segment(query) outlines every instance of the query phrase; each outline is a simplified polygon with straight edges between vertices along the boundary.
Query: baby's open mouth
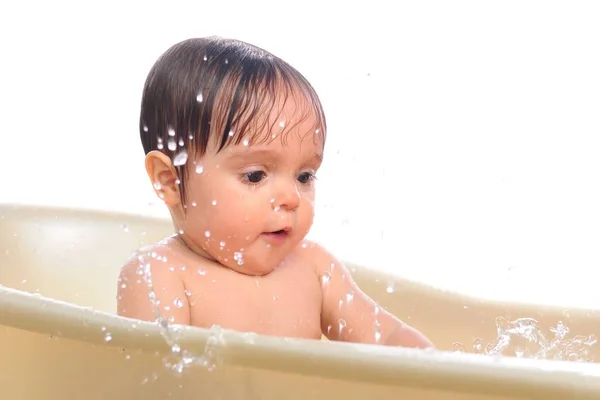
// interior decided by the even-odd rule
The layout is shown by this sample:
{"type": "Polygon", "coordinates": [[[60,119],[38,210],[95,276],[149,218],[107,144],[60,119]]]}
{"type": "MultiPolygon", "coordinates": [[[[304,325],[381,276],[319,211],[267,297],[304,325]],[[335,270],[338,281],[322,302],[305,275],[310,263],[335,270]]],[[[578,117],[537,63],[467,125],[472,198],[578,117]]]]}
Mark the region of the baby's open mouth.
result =
{"type": "Polygon", "coordinates": [[[266,239],[270,242],[274,244],[279,244],[285,242],[289,234],[289,229],[283,229],[275,231],[267,232],[263,234],[266,239]]]}

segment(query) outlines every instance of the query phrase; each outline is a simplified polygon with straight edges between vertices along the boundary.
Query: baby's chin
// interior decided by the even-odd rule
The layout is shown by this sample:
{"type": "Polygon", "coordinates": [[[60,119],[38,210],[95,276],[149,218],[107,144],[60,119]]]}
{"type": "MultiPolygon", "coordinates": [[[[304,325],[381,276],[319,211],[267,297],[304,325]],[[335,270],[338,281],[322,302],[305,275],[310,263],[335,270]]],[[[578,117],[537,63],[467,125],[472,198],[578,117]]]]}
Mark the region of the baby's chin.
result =
{"type": "Polygon", "coordinates": [[[275,270],[276,266],[256,265],[252,265],[249,263],[245,263],[240,265],[239,264],[233,265],[222,265],[226,268],[228,268],[238,273],[249,276],[253,276],[258,277],[267,275],[275,270]]]}

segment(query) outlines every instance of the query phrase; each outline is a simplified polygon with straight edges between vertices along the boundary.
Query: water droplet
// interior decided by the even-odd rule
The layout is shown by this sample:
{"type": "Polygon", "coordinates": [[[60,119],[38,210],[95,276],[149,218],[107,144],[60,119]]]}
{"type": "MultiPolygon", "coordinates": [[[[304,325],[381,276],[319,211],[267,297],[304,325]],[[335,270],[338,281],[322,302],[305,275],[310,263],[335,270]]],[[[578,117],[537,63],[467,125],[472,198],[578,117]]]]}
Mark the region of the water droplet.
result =
{"type": "Polygon", "coordinates": [[[198,174],[202,174],[204,170],[202,165],[198,164],[197,166],[196,164],[195,172],[198,174]]]}
{"type": "Polygon", "coordinates": [[[235,252],[234,255],[234,260],[238,262],[237,263],[238,265],[242,265],[244,263],[243,258],[243,253],[241,252],[235,252]]]}
{"type": "Polygon", "coordinates": [[[278,300],[278,297],[277,296],[273,296],[273,300],[278,300]]]}
{"type": "Polygon", "coordinates": [[[128,286],[124,283],[122,285],[121,283],[121,288],[124,289],[128,286]]]}
{"type": "Polygon", "coordinates": [[[201,92],[199,92],[196,98],[197,102],[200,103],[203,101],[203,96],[201,92]]]}
{"type": "Polygon", "coordinates": [[[338,325],[340,337],[342,334],[345,327],[346,329],[347,324],[345,320],[340,318],[338,321],[338,325]]]}
{"type": "Polygon", "coordinates": [[[143,131],[146,132],[148,132],[148,128],[145,124],[143,127],[143,131]]]}
{"type": "Polygon", "coordinates": [[[215,200],[213,200],[212,203],[213,206],[216,206],[217,205],[217,201],[215,200]]]}
{"type": "Polygon", "coordinates": [[[225,246],[226,245],[225,241],[220,241],[219,246],[220,244],[221,251],[225,246]]]}
{"type": "Polygon", "coordinates": [[[230,136],[228,137],[233,137],[234,135],[234,134],[233,130],[230,130],[228,134],[230,136]]]}
{"type": "Polygon", "coordinates": [[[225,59],[225,64],[228,64],[228,59],[225,59]]]}
{"type": "Polygon", "coordinates": [[[317,128],[315,131],[315,134],[318,134],[320,131],[321,130],[317,128]]]}
{"type": "Polygon", "coordinates": [[[178,144],[181,148],[182,147],[185,145],[184,140],[180,138],[178,142],[178,144]]]}
{"type": "Polygon", "coordinates": [[[483,345],[482,340],[479,338],[475,338],[473,341],[473,350],[475,353],[479,353],[482,351],[483,345]]]}
{"type": "Polygon", "coordinates": [[[112,340],[112,336],[110,332],[107,332],[104,337],[105,342],[110,342],[112,340]]]}
{"type": "Polygon", "coordinates": [[[174,157],[173,162],[174,166],[180,166],[185,165],[188,159],[188,154],[186,150],[184,149],[183,149],[174,157]]]}
{"type": "Polygon", "coordinates": [[[350,289],[350,290],[347,291],[346,296],[346,301],[349,303],[353,300],[354,296],[354,291],[350,289]]]}
{"type": "Polygon", "coordinates": [[[174,139],[170,138],[168,140],[168,144],[167,146],[169,150],[174,151],[176,150],[177,146],[177,144],[174,139]]]}
{"type": "Polygon", "coordinates": [[[198,204],[194,201],[191,203],[192,207],[196,207],[197,205],[198,204]]]}
{"type": "Polygon", "coordinates": [[[459,342],[454,342],[452,346],[454,352],[458,352],[465,353],[466,351],[463,344],[459,342]]]}
{"type": "Polygon", "coordinates": [[[175,137],[176,134],[174,129],[171,127],[169,127],[168,130],[168,136],[173,137],[175,137]]]}
{"type": "Polygon", "coordinates": [[[124,232],[129,232],[129,228],[128,225],[124,224],[121,226],[124,232]]]}
{"type": "Polygon", "coordinates": [[[394,282],[389,282],[387,288],[386,287],[386,292],[390,294],[394,292],[395,289],[394,288],[395,285],[394,282]]]}
{"type": "Polygon", "coordinates": [[[207,59],[207,55],[204,55],[203,60],[206,61],[207,61],[208,57],[207,59]]]}
{"type": "Polygon", "coordinates": [[[281,121],[280,120],[279,125],[281,128],[285,127],[285,121],[281,121]]]}
{"type": "Polygon", "coordinates": [[[379,343],[381,339],[382,334],[381,333],[379,330],[376,330],[374,335],[375,343],[379,343]]]}
{"type": "Polygon", "coordinates": [[[204,269],[200,268],[197,271],[198,274],[202,276],[205,276],[206,273],[204,269]]]}
{"type": "Polygon", "coordinates": [[[173,344],[171,347],[172,353],[175,353],[176,354],[180,352],[181,350],[181,349],[180,345],[176,344],[173,344]]]}
{"type": "Polygon", "coordinates": [[[327,286],[331,279],[331,275],[327,272],[326,272],[322,274],[321,278],[321,282],[323,286],[327,286]]]}
{"type": "Polygon", "coordinates": [[[273,208],[275,212],[279,212],[280,210],[280,206],[276,206],[273,208]]]}
{"type": "Polygon", "coordinates": [[[182,300],[179,298],[175,298],[173,304],[174,302],[174,305],[178,308],[182,308],[184,304],[182,300]]]}
{"type": "Polygon", "coordinates": [[[243,146],[247,147],[249,145],[249,141],[246,139],[244,139],[243,142],[243,146]]]}
{"type": "Polygon", "coordinates": [[[153,185],[154,189],[156,190],[160,190],[162,189],[162,185],[158,182],[155,182],[153,185]]]}
{"type": "Polygon", "coordinates": [[[211,235],[210,231],[205,231],[205,237],[209,238],[211,235]]]}

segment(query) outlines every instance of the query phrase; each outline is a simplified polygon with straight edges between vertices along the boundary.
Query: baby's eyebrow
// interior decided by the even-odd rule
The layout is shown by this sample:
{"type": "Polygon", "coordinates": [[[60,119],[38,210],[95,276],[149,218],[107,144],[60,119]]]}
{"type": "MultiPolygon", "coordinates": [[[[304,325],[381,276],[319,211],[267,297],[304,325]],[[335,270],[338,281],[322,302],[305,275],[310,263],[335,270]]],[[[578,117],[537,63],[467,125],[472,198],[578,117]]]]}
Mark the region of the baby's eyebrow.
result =
{"type": "MultiPolygon", "coordinates": [[[[239,160],[258,159],[263,159],[267,160],[274,161],[280,160],[283,156],[278,152],[270,149],[258,148],[248,148],[244,150],[232,152],[228,159],[235,161],[239,160]]],[[[323,159],[322,153],[314,153],[313,155],[316,161],[321,163],[323,159]]]]}
{"type": "Polygon", "coordinates": [[[257,148],[258,149],[248,148],[242,151],[236,151],[231,154],[229,158],[232,160],[244,160],[254,158],[254,159],[258,158],[263,159],[275,160],[280,158],[280,155],[275,151],[267,149],[263,149],[257,148]]]}

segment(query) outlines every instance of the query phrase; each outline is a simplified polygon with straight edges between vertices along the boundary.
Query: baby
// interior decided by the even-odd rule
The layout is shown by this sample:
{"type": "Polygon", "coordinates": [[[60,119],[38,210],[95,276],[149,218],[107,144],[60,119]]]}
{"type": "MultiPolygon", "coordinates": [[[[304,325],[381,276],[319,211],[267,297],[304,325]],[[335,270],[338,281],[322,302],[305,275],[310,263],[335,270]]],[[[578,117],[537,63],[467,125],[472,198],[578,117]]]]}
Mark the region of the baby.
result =
{"type": "Polygon", "coordinates": [[[140,120],[141,141],[146,154],[145,167],[156,193],[169,209],[177,234],[138,251],[122,269],[118,287],[118,315],[152,321],[155,317],[148,284],[139,273],[141,264],[151,270],[151,281],[160,313],[172,323],[208,327],[215,325],[239,331],[290,337],[320,339],[322,334],[332,340],[425,348],[433,346],[422,334],[386,311],[359,289],[342,263],[321,246],[305,239],[313,223],[315,194],[314,181],[322,161],[327,128],[324,112],[315,90],[300,73],[284,61],[261,49],[239,41],[211,37],[183,41],[168,49],[158,60],[149,73],[143,91],[140,120]]]}

